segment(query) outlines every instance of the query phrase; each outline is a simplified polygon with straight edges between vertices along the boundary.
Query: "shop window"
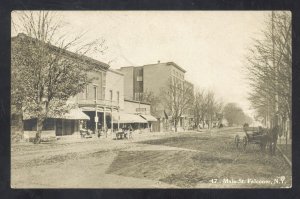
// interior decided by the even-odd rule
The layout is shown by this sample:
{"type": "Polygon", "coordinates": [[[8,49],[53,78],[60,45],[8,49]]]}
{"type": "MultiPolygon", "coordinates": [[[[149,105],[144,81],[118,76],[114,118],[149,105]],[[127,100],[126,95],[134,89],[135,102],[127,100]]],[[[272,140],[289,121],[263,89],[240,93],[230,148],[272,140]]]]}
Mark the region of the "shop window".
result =
{"type": "Polygon", "coordinates": [[[42,130],[54,130],[54,119],[49,118],[47,119],[43,122],[43,126],[42,130]]]}

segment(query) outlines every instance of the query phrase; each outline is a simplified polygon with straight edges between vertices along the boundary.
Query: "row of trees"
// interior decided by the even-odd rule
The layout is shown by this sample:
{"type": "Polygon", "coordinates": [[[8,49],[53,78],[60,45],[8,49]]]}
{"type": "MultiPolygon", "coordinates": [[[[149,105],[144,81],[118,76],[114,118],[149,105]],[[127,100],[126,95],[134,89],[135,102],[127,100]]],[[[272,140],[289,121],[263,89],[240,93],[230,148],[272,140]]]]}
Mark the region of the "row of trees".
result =
{"type": "Polygon", "coordinates": [[[237,104],[233,103],[229,103],[224,107],[223,111],[224,115],[224,119],[225,117],[227,121],[229,126],[236,125],[240,125],[240,126],[244,124],[245,123],[251,124],[253,121],[253,119],[246,114],[237,104]]]}
{"type": "Polygon", "coordinates": [[[153,92],[145,92],[143,95],[142,100],[151,104],[151,114],[159,117],[163,115],[166,118],[171,120],[175,128],[175,131],[177,131],[178,122],[183,115],[188,115],[193,116],[194,128],[198,128],[200,125],[203,129],[206,125],[208,128],[212,128],[214,124],[218,125],[222,124],[224,118],[227,120],[229,126],[237,125],[241,125],[245,123],[252,124],[252,118],[247,115],[237,104],[233,103],[229,103],[225,105],[222,100],[216,98],[215,92],[209,90],[205,90],[197,88],[194,93],[193,87],[183,86],[185,85],[178,86],[179,84],[169,82],[168,86],[160,91],[160,96],[156,96],[153,92]]]}
{"type": "Polygon", "coordinates": [[[249,94],[249,99],[253,107],[256,111],[256,118],[270,127],[274,126],[276,124],[280,125],[285,133],[287,133],[287,129],[291,129],[292,99],[291,89],[292,87],[292,53],[291,38],[292,34],[291,13],[287,11],[272,11],[272,13],[267,17],[266,26],[263,32],[263,37],[259,39],[255,39],[253,45],[250,49],[247,58],[247,62],[246,69],[247,69],[250,82],[252,88],[249,94]]]}
{"type": "Polygon", "coordinates": [[[214,121],[218,121],[219,123],[222,121],[223,117],[222,110],[223,106],[223,102],[221,100],[217,100],[213,91],[207,91],[199,89],[196,89],[194,96],[195,96],[193,104],[193,113],[194,117],[195,127],[198,127],[201,122],[203,127],[204,127],[206,123],[210,129],[212,125],[213,120],[214,121]]]}
{"type": "Polygon", "coordinates": [[[208,129],[212,127],[212,122],[216,122],[219,125],[223,123],[223,119],[225,119],[229,126],[237,125],[241,125],[245,123],[252,123],[252,118],[248,116],[238,104],[234,103],[229,103],[225,104],[220,100],[217,99],[213,91],[207,91],[199,89],[195,91],[195,97],[193,107],[194,112],[195,128],[202,122],[202,127],[206,124],[208,125],[208,129]]]}

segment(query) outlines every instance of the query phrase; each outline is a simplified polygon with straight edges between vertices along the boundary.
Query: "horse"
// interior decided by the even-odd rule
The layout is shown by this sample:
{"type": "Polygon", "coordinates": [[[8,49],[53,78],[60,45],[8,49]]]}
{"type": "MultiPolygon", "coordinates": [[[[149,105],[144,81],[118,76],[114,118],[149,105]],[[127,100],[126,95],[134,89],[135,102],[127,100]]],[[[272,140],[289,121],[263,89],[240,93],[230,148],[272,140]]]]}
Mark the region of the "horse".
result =
{"type": "Polygon", "coordinates": [[[261,141],[260,146],[262,151],[264,152],[266,148],[267,147],[268,147],[270,155],[275,155],[276,153],[276,147],[279,133],[280,129],[278,125],[275,125],[273,128],[269,129],[266,128],[264,129],[261,128],[260,130],[262,131],[263,136],[261,137],[261,141]]]}
{"type": "Polygon", "coordinates": [[[275,155],[276,151],[277,142],[279,133],[280,130],[279,125],[275,125],[272,129],[269,130],[268,135],[267,133],[268,139],[269,151],[271,155],[275,155]]]}

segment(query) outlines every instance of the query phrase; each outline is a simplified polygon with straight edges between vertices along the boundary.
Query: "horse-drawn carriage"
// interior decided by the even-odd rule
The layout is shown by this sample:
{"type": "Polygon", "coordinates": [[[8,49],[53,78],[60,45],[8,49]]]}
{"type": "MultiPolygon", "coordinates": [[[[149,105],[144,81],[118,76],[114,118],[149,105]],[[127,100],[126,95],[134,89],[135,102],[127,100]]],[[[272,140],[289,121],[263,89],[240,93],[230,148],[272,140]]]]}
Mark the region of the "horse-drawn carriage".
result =
{"type": "Polygon", "coordinates": [[[244,151],[248,145],[251,144],[255,144],[260,146],[261,151],[265,151],[266,147],[268,147],[270,151],[270,153],[274,156],[276,147],[278,135],[280,130],[278,125],[276,125],[272,128],[270,129],[259,127],[249,127],[249,125],[244,123],[243,130],[246,134],[242,136],[238,135],[235,136],[234,140],[236,148],[240,148],[241,145],[244,151]]]}
{"type": "Polygon", "coordinates": [[[249,127],[246,123],[243,128],[245,135],[241,136],[242,135],[236,135],[234,140],[236,148],[240,148],[240,145],[244,151],[245,150],[248,144],[254,144],[259,145],[261,150],[264,150],[266,146],[267,142],[267,133],[263,128],[259,127],[249,127]]]}

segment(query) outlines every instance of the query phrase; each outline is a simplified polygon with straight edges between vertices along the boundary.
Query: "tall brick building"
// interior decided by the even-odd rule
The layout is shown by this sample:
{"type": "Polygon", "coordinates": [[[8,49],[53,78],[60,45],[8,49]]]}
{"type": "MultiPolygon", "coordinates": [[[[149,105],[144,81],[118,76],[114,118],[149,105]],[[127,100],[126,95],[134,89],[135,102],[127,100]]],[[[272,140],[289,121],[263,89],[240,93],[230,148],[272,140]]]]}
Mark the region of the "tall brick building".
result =
{"type": "MultiPolygon", "coordinates": [[[[143,99],[143,94],[151,92],[156,96],[160,96],[161,90],[167,87],[170,82],[174,83],[175,82],[181,86],[187,85],[193,89],[193,84],[185,80],[185,75],[186,71],[181,67],[173,62],[169,62],[163,63],[157,62],[159,63],[133,67],[135,66],[122,67],[118,70],[124,74],[124,98],[126,99],[135,100],[139,101],[143,99]]],[[[163,120],[165,119],[164,108],[161,104],[158,107],[160,113],[157,117],[160,119],[159,124],[157,124],[155,130],[160,130],[161,132],[163,128],[163,120]]],[[[180,127],[184,128],[184,118],[181,118],[179,125],[180,127]]],[[[191,114],[188,110],[184,117],[191,114]]]]}

